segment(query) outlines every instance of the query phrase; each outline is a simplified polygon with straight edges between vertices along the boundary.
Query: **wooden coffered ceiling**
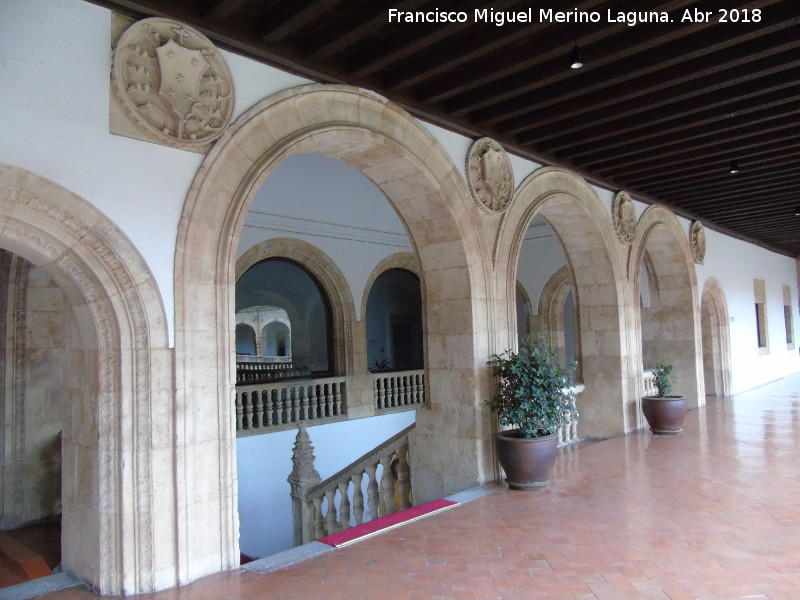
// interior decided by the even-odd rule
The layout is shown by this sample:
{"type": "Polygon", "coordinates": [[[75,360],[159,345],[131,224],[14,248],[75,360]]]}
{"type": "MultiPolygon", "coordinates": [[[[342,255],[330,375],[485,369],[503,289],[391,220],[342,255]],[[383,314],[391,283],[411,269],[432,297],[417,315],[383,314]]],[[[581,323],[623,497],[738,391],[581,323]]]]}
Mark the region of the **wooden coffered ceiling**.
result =
{"type": "Polygon", "coordinates": [[[167,15],[200,29],[219,46],[320,82],[348,83],[375,90],[420,117],[469,136],[491,136],[509,150],[544,164],[562,165],[611,190],[623,189],[639,200],[665,203],[683,216],[699,219],[707,226],[794,257],[800,254],[800,167],[800,1],[770,0],[755,2],[671,0],[631,1],[576,0],[566,11],[598,11],[599,23],[540,22],[539,9],[565,9],[564,3],[547,1],[419,0],[93,0],[98,4],[136,18],[167,15]],[[389,23],[389,8],[405,11],[466,11],[467,23],[389,23]],[[532,10],[533,23],[496,25],[475,22],[473,10],[491,7],[495,12],[532,10]],[[618,12],[666,11],[673,22],[627,24],[618,12]],[[576,43],[582,50],[584,68],[569,69],[571,50],[576,43]],[[694,16],[696,8],[711,15],[705,22],[681,21],[686,9],[694,16]],[[730,162],[736,161],[741,171],[730,174],[730,162]],[[726,9],[729,22],[719,22],[726,9]]]}

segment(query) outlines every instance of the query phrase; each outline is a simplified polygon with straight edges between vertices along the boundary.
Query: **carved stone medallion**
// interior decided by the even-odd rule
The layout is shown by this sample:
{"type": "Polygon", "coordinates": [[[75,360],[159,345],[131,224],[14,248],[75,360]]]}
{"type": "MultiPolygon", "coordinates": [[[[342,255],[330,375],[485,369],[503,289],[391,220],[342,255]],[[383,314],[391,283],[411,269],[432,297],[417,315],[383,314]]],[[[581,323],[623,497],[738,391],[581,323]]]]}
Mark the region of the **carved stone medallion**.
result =
{"type": "Polygon", "coordinates": [[[614,197],[612,203],[612,212],[613,222],[617,237],[622,244],[626,245],[630,245],[634,242],[636,234],[636,217],[635,208],[631,199],[626,192],[620,191],[614,197]]]}
{"type": "Polygon", "coordinates": [[[706,250],[706,240],[704,226],[699,221],[695,220],[690,224],[689,237],[690,246],[695,263],[699,264],[703,264],[706,250]]]}
{"type": "Polygon", "coordinates": [[[135,23],[126,29],[115,46],[112,67],[112,87],[127,113],[136,125],[149,139],[175,147],[189,148],[209,143],[221,135],[231,119],[234,107],[234,91],[231,74],[221,54],[203,34],[187,25],[165,18],[149,18],[135,23]]]}
{"type": "Polygon", "coordinates": [[[472,144],[467,154],[466,163],[466,177],[469,189],[475,201],[483,208],[496,213],[501,213],[507,208],[511,200],[514,188],[513,174],[510,162],[504,149],[495,141],[490,138],[485,137],[477,140],[472,144]]]}

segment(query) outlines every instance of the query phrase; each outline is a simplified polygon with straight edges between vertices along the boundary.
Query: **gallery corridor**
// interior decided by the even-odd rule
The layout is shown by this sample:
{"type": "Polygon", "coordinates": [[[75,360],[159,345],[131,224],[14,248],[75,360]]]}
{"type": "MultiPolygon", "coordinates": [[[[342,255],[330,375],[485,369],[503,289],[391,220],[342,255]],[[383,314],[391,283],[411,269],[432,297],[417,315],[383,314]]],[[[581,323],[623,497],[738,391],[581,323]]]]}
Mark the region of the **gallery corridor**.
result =
{"type": "MultiPolygon", "coordinates": [[[[730,398],[709,398],[707,407],[689,413],[682,435],[656,438],[647,431],[563,449],[550,488],[530,493],[511,491],[492,484],[490,493],[443,512],[281,570],[260,574],[242,569],[207,577],[183,588],[136,597],[157,600],[288,599],[367,599],[382,600],[507,599],[612,600],[756,599],[795,600],[800,597],[800,374],[730,398]]],[[[96,598],[90,591],[74,588],[45,595],[46,600],[72,600],[96,598]]]]}

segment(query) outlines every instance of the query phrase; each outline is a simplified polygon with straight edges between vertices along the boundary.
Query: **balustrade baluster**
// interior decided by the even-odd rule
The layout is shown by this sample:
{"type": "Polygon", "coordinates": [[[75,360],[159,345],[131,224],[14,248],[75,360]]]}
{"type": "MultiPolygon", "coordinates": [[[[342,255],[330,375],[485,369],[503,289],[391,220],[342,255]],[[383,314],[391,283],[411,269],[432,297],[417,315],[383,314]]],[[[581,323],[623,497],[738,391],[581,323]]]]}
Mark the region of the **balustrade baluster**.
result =
{"type": "Polygon", "coordinates": [[[392,472],[391,466],[392,460],[392,456],[385,456],[379,460],[383,468],[380,485],[380,506],[383,510],[380,516],[391,514],[395,512],[394,501],[394,488],[395,478],[392,472]]]}
{"type": "Polygon", "coordinates": [[[397,397],[397,377],[389,377],[390,391],[390,400],[389,407],[396,407],[397,397]]]}
{"type": "Polygon", "coordinates": [[[379,489],[376,474],[377,464],[367,466],[365,469],[369,479],[367,488],[368,504],[370,512],[370,519],[375,519],[379,517],[379,489]]]}
{"type": "Polygon", "coordinates": [[[289,396],[290,410],[290,422],[294,423],[298,421],[297,414],[297,405],[296,388],[292,387],[287,390],[287,395],[289,396]]]}
{"type": "Polygon", "coordinates": [[[411,377],[403,376],[402,380],[403,384],[402,405],[407,407],[410,403],[410,387],[411,377]]]}
{"type": "Polygon", "coordinates": [[[334,401],[333,411],[336,416],[340,416],[342,414],[342,410],[341,406],[342,400],[341,387],[345,384],[337,383],[333,383],[334,397],[333,399],[334,401]]]}
{"type": "Polygon", "coordinates": [[[241,395],[237,393],[235,401],[236,419],[236,430],[239,431],[244,429],[243,424],[243,403],[242,398],[243,394],[241,395]]]}
{"type": "Polygon", "coordinates": [[[377,400],[377,409],[381,409],[384,408],[384,403],[385,393],[383,385],[383,378],[376,378],[374,382],[375,387],[377,400]]]}
{"type": "Polygon", "coordinates": [[[270,418],[270,411],[268,393],[265,389],[259,392],[260,408],[260,412],[261,416],[260,421],[262,427],[267,428],[271,425],[270,418]]]}
{"type": "Polygon", "coordinates": [[[338,483],[338,488],[340,496],[339,517],[338,527],[340,531],[349,528],[351,516],[350,509],[350,504],[348,492],[349,482],[347,479],[338,483]]]}
{"type": "Polygon", "coordinates": [[[326,536],[325,531],[322,506],[323,497],[313,497],[314,511],[314,533],[315,531],[314,539],[326,536]]]}
{"type": "Polygon", "coordinates": [[[326,490],[325,495],[327,502],[326,529],[326,536],[337,532],[337,512],[335,502],[336,489],[326,490]]]}
{"type": "Polygon", "coordinates": [[[248,430],[251,428],[252,405],[249,392],[248,393],[243,394],[243,429],[248,430]]]}
{"type": "Polygon", "coordinates": [[[273,389],[268,392],[270,396],[272,405],[272,425],[278,425],[280,422],[279,418],[278,401],[278,391],[273,389]]]}
{"type": "Polygon", "coordinates": [[[318,415],[317,408],[318,395],[317,394],[317,386],[313,383],[309,388],[308,418],[310,420],[316,419],[318,415]]]}
{"type": "Polygon", "coordinates": [[[302,386],[298,389],[300,404],[300,410],[298,420],[308,420],[308,400],[306,390],[307,390],[306,386],[302,386]]]}
{"type": "Polygon", "coordinates": [[[284,387],[283,389],[278,390],[281,408],[281,423],[286,424],[288,421],[287,392],[287,391],[284,387]]]}
{"type": "Polygon", "coordinates": [[[411,493],[410,470],[408,459],[408,446],[403,446],[397,450],[397,460],[398,490],[401,504],[400,509],[406,509],[411,507],[410,491],[411,493]]]}
{"type": "Polygon", "coordinates": [[[364,501],[362,487],[363,472],[359,472],[351,475],[351,480],[353,484],[354,493],[353,494],[353,512],[356,525],[363,523],[364,501]]]}
{"type": "Polygon", "coordinates": [[[251,399],[252,411],[252,420],[251,429],[257,429],[261,426],[260,411],[260,395],[257,391],[253,391],[250,395],[251,399]]]}

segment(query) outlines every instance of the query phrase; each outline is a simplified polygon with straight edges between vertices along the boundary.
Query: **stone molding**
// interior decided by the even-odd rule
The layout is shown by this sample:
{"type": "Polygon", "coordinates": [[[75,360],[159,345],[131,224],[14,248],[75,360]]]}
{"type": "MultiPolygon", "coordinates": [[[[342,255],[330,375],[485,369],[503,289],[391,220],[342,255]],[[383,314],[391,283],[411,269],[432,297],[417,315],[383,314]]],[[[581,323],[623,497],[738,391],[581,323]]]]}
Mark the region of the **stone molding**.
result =
{"type": "Polygon", "coordinates": [[[628,246],[632,244],[636,236],[636,210],[630,197],[625,191],[620,191],[614,197],[612,201],[612,214],[613,222],[617,237],[621,244],[628,246]]]}
{"type": "MultiPolygon", "coordinates": [[[[235,104],[234,84],[231,73],[221,53],[205,35],[190,26],[168,18],[154,17],[131,23],[114,44],[111,74],[112,97],[121,107],[125,116],[136,130],[140,139],[192,151],[207,151],[210,143],[217,139],[230,123],[235,104]]],[[[125,130],[115,131],[112,109],[112,132],[126,134],[125,130]]],[[[117,19],[116,26],[127,19],[114,15],[117,19]]]]}
{"type": "MultiPolygon", "coordinates": [[[[0,165],[0,240],[5,247],[47,271],[70,300],[90,356],[96,356],[96,375],[88,374],[87,391],[91,398],[98,429],[95,439],[69,439],[84,433],[65,431],[65,442],[71,445],[98,476],[96,480],[70,481],[76,465],[65,465],[65,487],[76,490],[78,506],[65,505],[63,543],[68,561],[65,565],[104,594],[142,592],[175,584],[175,580],[156,582],[154,527],[155,508],[153,448],[154,396],[169,389],[169,380],[162,381],[162,391],[154,385],[152,352],[167,345],[166,317],[155,282],[143,258],[121,231],[85,200],[44,178],[12,166],[0,165]],[[96,532],[97,538],[86,537],[88,532],[96,532]]],[[[160,438],[157,443],[162,446],[171,442],[160,438]]]]}
{"type": "Polygon", "coordinates": [[[502,146],[492,138],[484,137],[474,141],[468,150],[465,163],[465,172],[468,188],[473,199],[479,207],[493,213],[502,213],[507,209],[514,192],[514,184],[513,171],[508,157],[502,146]]]}
{"type": "MultiPolygon", "coordinates": [[[[729,317],[725,295],[720,283],[715,277],[709,277],[705,282],[701,296],[701,319],[708,319],[707,323],[710,327],[710,332],[701,326],[704,348],[704,361],[706,356],[705,345],[710,346],[712,362],[712,374],[714,378],[714,390],[717,396],[727,396],[731,394],[731,382],[732,378],[729,317]],[[711,337],[710,341],[706,339],[708,333],[711,337]]],[[[708,374],[704,372],[704,376],[708,374]]]]}

